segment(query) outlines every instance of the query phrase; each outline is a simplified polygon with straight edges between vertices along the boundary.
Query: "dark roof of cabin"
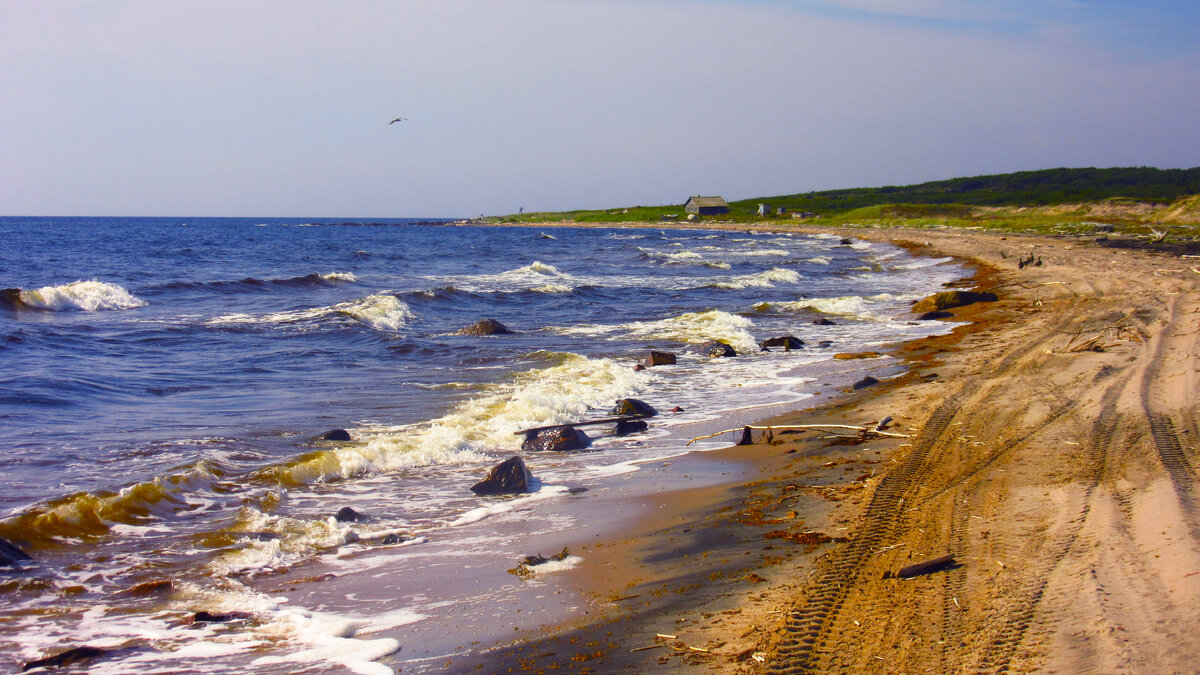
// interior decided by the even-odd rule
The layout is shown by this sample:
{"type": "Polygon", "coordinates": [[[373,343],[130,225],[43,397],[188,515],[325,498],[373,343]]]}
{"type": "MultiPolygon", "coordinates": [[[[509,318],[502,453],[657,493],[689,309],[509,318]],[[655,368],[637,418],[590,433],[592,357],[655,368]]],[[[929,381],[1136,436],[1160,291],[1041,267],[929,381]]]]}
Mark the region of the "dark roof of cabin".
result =
{"type": "Polygon", "coordinates": [[[717,196],[693,196],[689,198],[688,203],[701,207],[727,207],[728,205],[726,201],[721,197],[717,196]]]}

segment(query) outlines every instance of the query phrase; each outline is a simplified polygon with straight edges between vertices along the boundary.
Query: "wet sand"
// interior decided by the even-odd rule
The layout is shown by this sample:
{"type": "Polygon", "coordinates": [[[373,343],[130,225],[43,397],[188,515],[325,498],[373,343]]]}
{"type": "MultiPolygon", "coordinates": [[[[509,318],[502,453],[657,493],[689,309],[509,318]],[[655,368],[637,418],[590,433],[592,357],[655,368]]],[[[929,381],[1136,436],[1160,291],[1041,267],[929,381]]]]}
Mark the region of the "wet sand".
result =
{"type": "Polygon", "coordinates": [[[845,235],[901,244],[932,255],[952,255],[978,266],[970,285],[997,293],[1001,300],[953,310],[954,320],[972,322],[950,334],[896,347],[910,371],[858,392],[841,392],[823,406],[770,419],[769,424],[872,424],[890,415],[901,438],[832,439],[820,433],[757,432],[755,444],[675,459],[674,472],[706,472],[717,462],[728,480],[705,487],[666,492],[643,506],[634,528],[580,549],[585,562],[568,574],[594,600],[577,622],[455,662],[459,672],[945,672],[949,671],[1188,672],[1200,658],[1200,644],[1191,639],[1200,621],[1190,608],[1200,601],[1200,505],[1195,476],[1200,325],[1200,277],[1187,259],[1142,252],[1109,249],[1081,239],[1047,239],[958,230],[853,229],[845,235]],[[953,566],[904,580],[893,576],[902,566],[952,554],[953,566]],[[1018,269],[1017,260],[1034,253],[1043,265],[1018,269]]]}

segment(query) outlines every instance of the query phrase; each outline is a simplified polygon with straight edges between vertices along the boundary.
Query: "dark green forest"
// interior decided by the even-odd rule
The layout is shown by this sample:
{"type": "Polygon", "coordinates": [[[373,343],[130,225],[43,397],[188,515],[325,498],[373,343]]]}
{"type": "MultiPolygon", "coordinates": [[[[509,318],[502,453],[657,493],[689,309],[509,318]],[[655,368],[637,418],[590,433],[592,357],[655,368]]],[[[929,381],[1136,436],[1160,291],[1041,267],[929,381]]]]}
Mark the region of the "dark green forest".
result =
{"type": "Polygon", "coordinates": [[[1167,203],[1182,196],[1200,194],[1200,167],[1188,169],[1160,169],[1149,167],[1127,168],[1063,168],[961,178],[912,185],[834,190],[740,200],[729,203],[734,213],[755,212],[759,203],[768,203],[772,208],[783,207],[792,212],[805,211],[829,215],[865,207],[889,204],[959,204],[975,206],[1039,206],[1120,198],[1167,203]]]}

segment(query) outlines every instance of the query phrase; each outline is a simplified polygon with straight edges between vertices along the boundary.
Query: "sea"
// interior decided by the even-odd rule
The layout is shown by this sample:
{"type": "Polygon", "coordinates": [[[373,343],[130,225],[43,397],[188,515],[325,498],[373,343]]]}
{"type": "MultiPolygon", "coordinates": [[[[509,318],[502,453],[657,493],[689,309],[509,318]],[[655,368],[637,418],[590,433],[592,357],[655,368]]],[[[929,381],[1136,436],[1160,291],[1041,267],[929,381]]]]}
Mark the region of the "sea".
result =
{"type": "Polygon", "coordinates": [[[514,227],[399,219],[2,217],[0,225],[0,535],[32,558],[0,570],[0,669],[10,669],[79,646],[101,649],[88,672],[390,673],[437,672],[453,659],[514,638],[514,606],[523,626],[541,630],[587,610],[588,599],[561,582],[565,569],[587,570],[587,553],[579,547],[524,576],[509,573],[521,558],[582,534],[594,521],[620,527],[607,493],[629,501],[678,483],[671,458],[729,446],[736,433],[693,439],[813,403],[869,373],[882,380],[903,372],[897,359],[836,360],[836,353],[869,351],[953,329],[952,322],[914,320],[910,304],[969,273],[953,259],[917,256],[892,245],[833,236],[705,229],[514,227]],[[635,398],[658,409],[646,431],[618,436],[611,425],[584,427],[592,445],[576,452],[522,452],[520,429],[603,418],[623,398],[635,398]],[[534,477],[531,493],[479,497],[469,489],[497,463],[521,455],[534,477]],[[511,329],[508,335],[466,335],[459,330],[488,317],[511,329]],[[676,354],[676,364],[636,369],[652,349],[676,354]],[[803,348],[760,350],[760,340],[796,336],[803,348]],[[713,359],[704,344],[725,341],[738,355],[713,359]],[[323,439],[340,428],[351,440],[323,439]],[[337,518],[346,506],[360,517],[337,518]]]}

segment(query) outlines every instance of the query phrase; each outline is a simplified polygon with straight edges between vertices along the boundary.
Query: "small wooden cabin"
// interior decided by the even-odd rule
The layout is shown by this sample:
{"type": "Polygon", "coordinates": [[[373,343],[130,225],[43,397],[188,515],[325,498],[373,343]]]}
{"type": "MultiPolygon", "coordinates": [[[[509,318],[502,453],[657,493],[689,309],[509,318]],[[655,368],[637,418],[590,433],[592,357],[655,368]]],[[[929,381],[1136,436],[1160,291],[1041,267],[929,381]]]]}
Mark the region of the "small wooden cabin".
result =
{"type": "Polygon", "coordinates": [[[721,197],[717,196],[691,196],[684,205],[684,209],[688,213],[702,216],[707,215],[719,215],[729,213],[728,203],[721,197]]]}

